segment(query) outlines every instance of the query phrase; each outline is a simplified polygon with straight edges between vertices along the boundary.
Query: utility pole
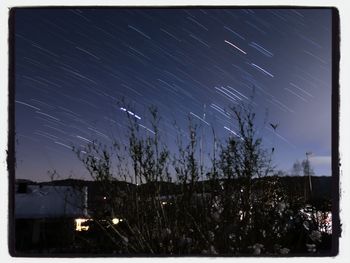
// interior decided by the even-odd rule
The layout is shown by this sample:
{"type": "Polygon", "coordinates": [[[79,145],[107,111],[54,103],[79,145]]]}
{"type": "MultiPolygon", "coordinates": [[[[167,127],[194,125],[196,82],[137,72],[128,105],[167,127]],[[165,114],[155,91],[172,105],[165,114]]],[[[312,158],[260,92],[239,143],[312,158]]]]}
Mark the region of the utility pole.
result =
{"type": "Polygon", "coordinates": [[[311,201],[312,193],[312,185],[310,169],[310,163],[309,156],[313,155],[312,154],[312,152],[306,152],[306,174],[307,172],[306,176],[308,177],[309,189],[309,198],[311,201]]]}
{"type": "MultiPolygon", "coordinates": [[[[203,124],[201,130],[200,148],[200,172],[202,181],[204,179],[203,176],[203,164],[204,160],[203,155],[204,150],[203,149],[203,139],[204,141],[203,136],[204,138],[203,124]]],[[[204,104],[203,109],[203,119],[205,122],[206,114],[206,104],[204,104]]]]}

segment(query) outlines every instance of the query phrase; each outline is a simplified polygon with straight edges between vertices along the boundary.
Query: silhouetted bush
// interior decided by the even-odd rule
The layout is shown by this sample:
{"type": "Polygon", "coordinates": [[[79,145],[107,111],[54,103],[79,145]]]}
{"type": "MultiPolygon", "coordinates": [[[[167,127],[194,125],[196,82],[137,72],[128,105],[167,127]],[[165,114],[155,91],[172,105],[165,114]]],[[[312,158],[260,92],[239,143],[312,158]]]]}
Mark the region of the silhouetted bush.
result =
{"type": "Polygon", "coordinates": [[[204,169],[202,162],[198,128],[189,118],[188,135],[177,138],[178,152],[172,155],[163,141],[159,129],[159,118],[157,109],[153,107],[150,110],[152,133],[142,133],[139,129],[138,120],[132,116],[128,115],[129,124],[128,145],[123,147],[118,141],[109,146],[93,143],[82,149],[75,148],[76,153],[89,172],[93,180],[98,181],[106,197],[105,207],[90,207],[90,214],[94,221],[94,226],[88,235],[81,242],[82,246],[92,247],[100,253],[187,255],[191,254],[212,255],[262,255],[285,255],[291,253],[313,253],[330,249],[329,234],[320,233],[320,223],[314,215],[317,211],[311,205],[309,213],[302,210],[307,205],[296,196],[295,200],[286,194],[284,186],[279,177],[275,176],[271,160],[274,149],[264,149],[255,124],[255,115],[251,109],[243,106],[232,110],[233,120],[237,128],[237,133],[221,143],[217,140],[213,131],[213,151],[211,155],[211,166],[204,169]],[[109,220],[101,220],[114,217],[122,219],[121,223],[115,225],[109,220]],[[130,182],[130,187],[118,188],[118,182],[130,182]],[[113,165],[116,169],[116,174],[111,173],[113,165]],[[205,180],[199,180],[205,175],[205,180]]]}

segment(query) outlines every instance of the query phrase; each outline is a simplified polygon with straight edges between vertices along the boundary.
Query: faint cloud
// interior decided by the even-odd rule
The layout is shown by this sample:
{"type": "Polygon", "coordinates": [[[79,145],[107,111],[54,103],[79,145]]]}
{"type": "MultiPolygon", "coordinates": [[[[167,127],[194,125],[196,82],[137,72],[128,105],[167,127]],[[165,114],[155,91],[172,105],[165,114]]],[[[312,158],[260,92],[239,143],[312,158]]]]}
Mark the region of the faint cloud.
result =
{"type": "Polygon", "coordinates": [[[331,156],[311,156],[310,159],[311,164],[315,166],[322,165],[322,166],[325,165],[329,165],[330,167],[331,163],[331,156]]]}
{"type": "Polygon", "coordinates": [[[331,156],[310,156],[310,158],[311,166],[312,166],[315,173],[315,174],[320,176],[323,175],[330,175],[332,174],[331,169],[331,156]]]}

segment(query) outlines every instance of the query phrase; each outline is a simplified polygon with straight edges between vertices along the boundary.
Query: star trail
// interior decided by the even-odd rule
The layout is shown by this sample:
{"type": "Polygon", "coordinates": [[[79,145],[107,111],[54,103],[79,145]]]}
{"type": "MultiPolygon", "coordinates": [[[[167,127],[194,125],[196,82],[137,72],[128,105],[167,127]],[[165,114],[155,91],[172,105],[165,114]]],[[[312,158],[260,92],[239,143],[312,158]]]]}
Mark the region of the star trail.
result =
{"type": "Polygon", "coordinates": [[[273,159],[278,169],[288,171],[296,160],[305,159],[305,152],[313,151],[315,173],[319,175],[331,175],[331,116],[332,14],[330,9],[274,9],[172,8],[126,8],[38,9],[16,9],[14,20],[14,36],[15,68],[14,72],[16,152],[16,177],[40,181],[49,180],[47,171],[55,169],[63,176],[71,176],[87,180],[87,173],[80,162],[72,151],[72,146],[83,146],[95,140],[108,145],[115,139],[125,143],[129,116],[135,118],[146,134],[155,134],[149,122],[148,106],[157,106],[161,117],[160,130],[161,136],[171,151],[175,151],[178,132],[187,130],[189,116],[197,124],[203,137],[204,149],[209,154],[212,143],[211,136],[213,128],[220,139],[224,141],[228,136],[239,136],[229,109],[242,103],[251,105],[257,114],[257,128],[266,148],[274,147],[273,159]],[[275,131],[269,126],[269,122],[279,123],[275,131]],[[124,99],[131,107],[119,104],[124,99]]]}

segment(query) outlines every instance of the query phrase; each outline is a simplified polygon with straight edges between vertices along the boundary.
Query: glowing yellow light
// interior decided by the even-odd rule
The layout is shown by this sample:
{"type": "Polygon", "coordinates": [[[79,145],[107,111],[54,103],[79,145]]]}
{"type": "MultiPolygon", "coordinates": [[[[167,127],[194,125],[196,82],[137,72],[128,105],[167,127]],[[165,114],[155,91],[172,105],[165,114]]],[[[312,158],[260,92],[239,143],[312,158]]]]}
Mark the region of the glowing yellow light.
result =
{"type": "Polygon", "coordinates": [[[112,221],[112,223],[116,225],[117,224],[121,221],[123,221],[118,219],[119,218],[113,218],[112,221]]]}
{"type": "Polygon", "coordinates": [[[75,230],[78,231],[88,231],[89,227],[90,226],[85,226],[81,224],[90,220],[88,219],[78,218],[76,219],[75,220],[76,227],[75,230]]]}
{"type": "Polygon", "coordinates": [[[168,203],[164,201],[160,204],[165,205],[168,203]]]}

